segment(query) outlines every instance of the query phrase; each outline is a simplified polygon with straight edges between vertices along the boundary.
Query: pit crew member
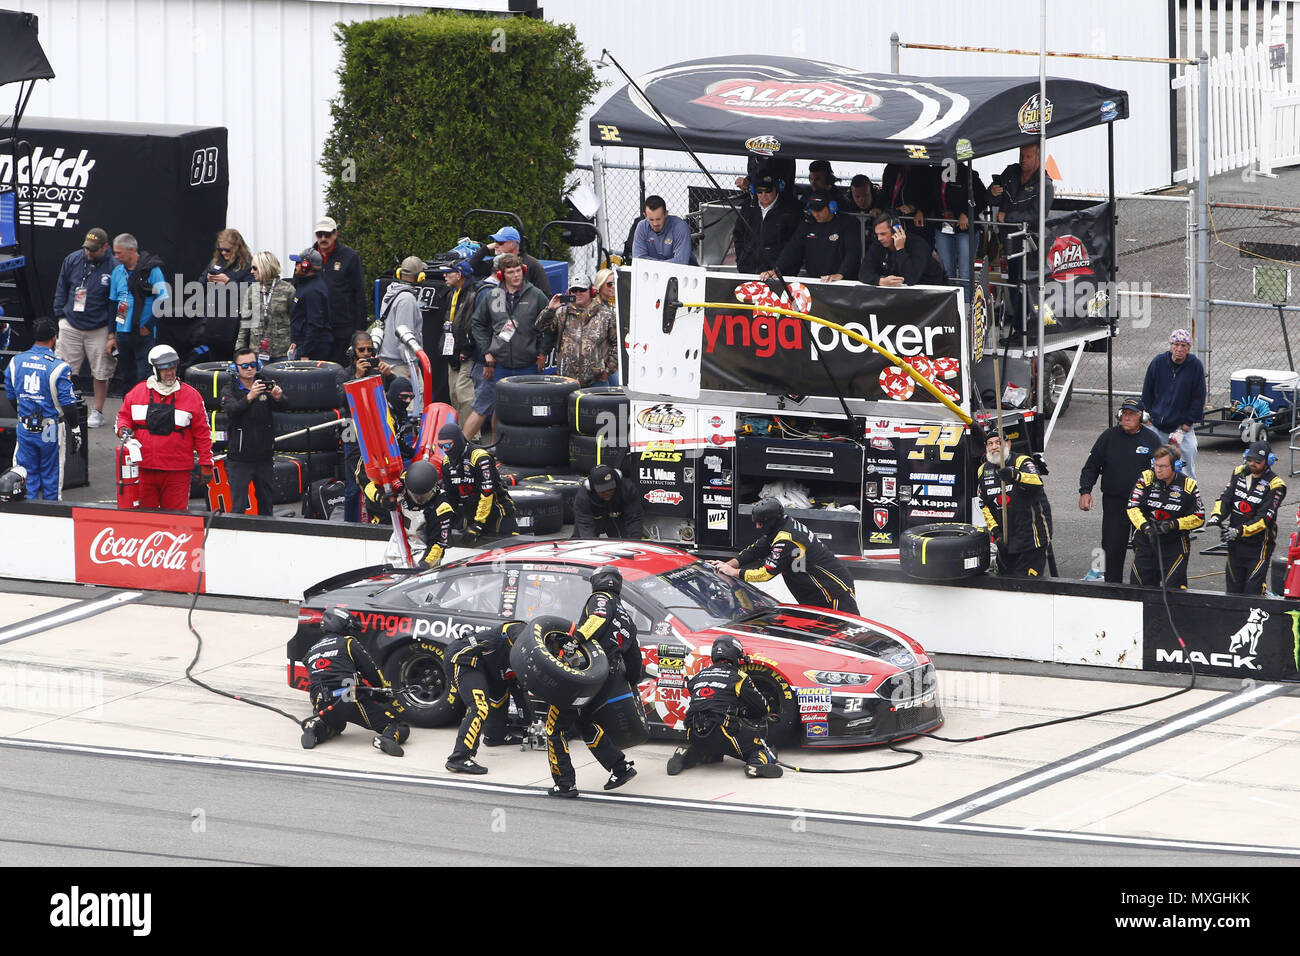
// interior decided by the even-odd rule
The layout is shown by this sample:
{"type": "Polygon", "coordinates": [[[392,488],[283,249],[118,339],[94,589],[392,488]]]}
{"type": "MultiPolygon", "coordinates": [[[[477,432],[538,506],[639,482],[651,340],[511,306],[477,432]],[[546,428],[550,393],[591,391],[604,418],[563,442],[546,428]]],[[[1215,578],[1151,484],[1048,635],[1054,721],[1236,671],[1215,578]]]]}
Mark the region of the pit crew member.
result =
{"type": "Polygon", "coordinates": [[[1050,543],[1050,523],[1042,477],[1031,456],[1015,454],[1009,447],[1004,451],[996,426],[987,433],[985,444],[986,460],[976,472],[982,512],[991,537],[997,546],[998,572],[1014,576],[1037,577],[1043,575],[1047,560],[1047,549],[1050,543]],[[1006,526],[1001,524],[1005,502],[1006,526]]]}
{"type": "Polygon", "coordinates": [[[524,621],[512,620],[484,636],[471,633],[453,640],[447,647],[446,663],[457,694],[466,704],[466,712],[458,730],[455,748],[444,765],[448,771],[480,775],[489,771],[474,759],[481,741],[490,747],[521,744],[522,736],[506,734],[507,703],[512,695],[528,724],[532,723],[531,702],[519,685],[510,666],[509,657],[516,638],[527,626],[524,621]]]}
{"type": "Polygon", "coordinates": [[[1154,453],[1151,469],[1143,472],[1131,492],[1128,513],[1131,522],[1136,530],[1133,538],[1134,556],[1129,583],[1150,586],[1161,586],[1161,568],[1164,586],[1185,589],[1187,585],[1187,565],[1190,548],[1189,533],[1204,524],[1204,509],[1196,481],[1181,471],[1181,455],[1175,446],[1163,445],[1154,453]]]}
{"type": "Polygon", "coordinates": [[[1270,468],[1277,460],[1266,441],[1257,441],[1244,454],[1245,462],[1235,468],[1225,490],[1215,503],[1210,518],[1205,524],[1219,527],[1223,541],[1228,544],[1225,574],[1225,592],[1232,594],[1263,594],[1277,535],[1277,513],[1286,493],[1286,483],[1270,468]]]}

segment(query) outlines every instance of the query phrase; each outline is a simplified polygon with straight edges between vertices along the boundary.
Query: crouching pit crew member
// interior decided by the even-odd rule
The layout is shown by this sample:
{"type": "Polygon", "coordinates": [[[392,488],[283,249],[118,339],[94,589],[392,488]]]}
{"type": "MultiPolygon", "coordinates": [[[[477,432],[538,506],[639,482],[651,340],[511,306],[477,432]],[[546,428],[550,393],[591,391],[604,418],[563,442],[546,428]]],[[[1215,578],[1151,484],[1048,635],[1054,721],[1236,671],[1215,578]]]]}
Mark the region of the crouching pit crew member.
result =
{"type": "MultiPolygon", "coordinates": [[[[439,565],[449,545],[455,512],[443,493],[438,465],[420,459],[409,464],[402,481],[402,489],[396,498],[391,498],[366,475],[363,464],[358,465],[356,478],[363,488],[362,494],[369,513],[376,516],[386,512],[402,521],[412,558],[428,567],[439,565]]],[[[402,560],[405,556],[398,537],[400,533],[396,527],[385,554],[385,560],[390,562],[402,560]]]]}
{"type": "Polygon", "coordinates": [[[309,649],[305,661],[310,680],[309,693],[316,716],[305,722],[301,742],[304,749],[309,749],[342,733],[348,722],[376,732],[371,745],[387,754],[398,757],[403,756],[402,743],[409,737],[410,727],[401,720],[404,710],[369,653],[353,636],[361,631],[360,623],[343,609],[336,607],[325,611],[322,623],[324,636],[309,649]]]}
{"type": "Polygon", "coordinates": [[[986,524],[997,548],[997,561],[999,573],[1015,576],[1037,577],[1043,575],[1047,561],[1047,549],[1050,543],[1050,526],[1042,478],[1031,456],[1014,454],[1009,447],[1004,451],[1002,441],[995,428],[985,437],[986,461],[978,468],[977,477],[981,507],[986,524]],[[1006,520],[1001,524],[1004,503],[1006,520]]]}
{"type": "Polygon", "coordinates": [[[449,422],[439,429],[438,443],[446,457],[442,466],[444,488],[452,506],[465,522],[464,540],[467,546],[473,546],[482,536],[497,537],[517,534],[513,503],[499,477],[496,458],[486,449],[469,447],[458,425],[449,422]]]}
{"type": "Polygon", "coordinates": [[[643,520],[642,497],[634,479],[623,476],[620,471],[606,464],[597,464],[591,471],[588,479],[577,491],[574,501],[574,538],[589,539],[606,536],[612,539],[639,540],[643,539],[643,520]]]}
{"type": "Polygon", "coordinates": [[[455,748],[445,763],[447,770],[478,775],[487,773],[488,769],[474,760],[481,741],[490,747],[521,744],[523,737],[507,734],[505,726],[509,699],[513,696],[520,711],[531,725],[533,717],[529,698],[519,685],[510,666],[509,657],[516,638],[527,626],[524,621],[513,620],[484,635],[470,634],[455,639],[447,646],[446,661],[457,694],[465,704],[466,712],[458,730],[455,748]]]}
{"type": "Polygon", "coordinates": [[[1286,483],[1271,470],[1277,460],[1266,441],[1258,441],[1250,446],[1244,455],[1245,462],[1235,468],[1224,492],[1216,501],[1207,525],[1219,526],[1222,539],[1228,546],[1225,574],[1225,592],[1232,594],[1263,594],[1277,535],[1277,512],[1286,494],[1286,483]]]}
{"type": "Polygon", "coordinates": [[[1187,585],[1187,565],[1190,548],[1189,533],[1204,524],[1204,510],[1196,481],[1182,472],[1180,452],[1173,445],[1162,445],[1153,456],[1151,469],[1144,472],[1135,485],[1130,497],[1128,515],[1135,529],[1133,540],[1134,555],[1129,584],[1161,586],[1161,569],[1164,586],[1185,589],[1187,585]]]}
{"type": "Polygon", "coordinates": [[[590,579],[592,591],[575,628],[575,638],[596,640],[601,646],[610,661],[609,676],[603,686],[582,708],[550,706],[545,721],[548,761],[554,785],[547,793],[559,797],[578,797],[575,773],[565,736],[572,727],[578,730],[591,753],[610,775],[603,789],[612,790],[628,782],[638,773],[623,752],[606,739],[605,729],[591,718],[612,696],[626,691],[629,684],[634,695],[643,675],[636,625],[619,598],[623,581],[621,573],[616,568],[604,567],[597,570],[590,579]]]}
{"type": "Polygon", "coordinates": [[[711,566],[724,575],[760,584],[780,575],[798,603],[858,614],[852,579],[844,564],[801,523],[785,513],[783,504],[776,498],[763,498],[753,506],[751,517],[760,534],[759,538],[728,562],[710,561],[711,566]]]}
{"type": "Polygon", "coordinates": [[[739,671],[744,654],[743,647],[735,637],[725,636],[714,641],[711,650],[712,663],[697,673],[687,684],[691,695],[686,716],[687,744],[677,749],[667,763],[667,773],[674,776],[702,762],[714,762],[727,754],[743,760],[747,777],[777,778],[784,772],[758,730],[769,714],[767,701],[748,676],[739,671]]]}

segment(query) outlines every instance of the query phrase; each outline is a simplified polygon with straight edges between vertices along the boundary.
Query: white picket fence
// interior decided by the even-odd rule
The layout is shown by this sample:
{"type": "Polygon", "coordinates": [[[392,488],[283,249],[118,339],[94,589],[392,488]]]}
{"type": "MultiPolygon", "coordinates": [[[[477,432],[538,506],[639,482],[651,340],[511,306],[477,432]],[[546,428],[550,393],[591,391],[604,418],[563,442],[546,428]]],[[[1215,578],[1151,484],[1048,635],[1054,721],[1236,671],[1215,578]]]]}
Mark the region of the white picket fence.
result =
{"type": "MultiPolygon", "coordinates": [[[[1253,166],[1266,175],[1278,167],[1300,164],[1300,87],[1286,81],[1285,70],[1270,69],[1268,45],[1262,43],[1229,51],[1212,58],[1209,64],[1208,172],[1212,175],[1253,166]]],[[[1175,172],[1175,180],[1196,181],[1200,162],[1200,67],[1192,66],[1170,82],[1173,90],[1185,89],[1183,100],[1188,162],[1186,167],[1175,172]]]]}

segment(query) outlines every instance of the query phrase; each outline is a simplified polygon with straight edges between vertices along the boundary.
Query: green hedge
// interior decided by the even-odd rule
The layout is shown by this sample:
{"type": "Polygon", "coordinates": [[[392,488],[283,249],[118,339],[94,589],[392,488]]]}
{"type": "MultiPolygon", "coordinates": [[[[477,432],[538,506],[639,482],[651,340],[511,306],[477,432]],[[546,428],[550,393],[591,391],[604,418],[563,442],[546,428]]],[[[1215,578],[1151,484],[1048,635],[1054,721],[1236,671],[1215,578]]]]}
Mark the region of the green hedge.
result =
{"type": "Polygon", "coordinates": [[[562,190],[579,147],[574,129],[600,85],[572,26],[521,17],[508,18],[456,13],[434,13],[337,25],[335,33],[341,44],[340,93],[331,106],[334,123],[320,164],[328,177],[327,210],[340,224],[340,240],[359,251],[369,280],[392,271],[394,259],[413,254],[427,258],[454,245],[461,216],[470,208],[510,209],[521,217],[534,254],[538,230],[546,222],[563,216],[562,190]]]}

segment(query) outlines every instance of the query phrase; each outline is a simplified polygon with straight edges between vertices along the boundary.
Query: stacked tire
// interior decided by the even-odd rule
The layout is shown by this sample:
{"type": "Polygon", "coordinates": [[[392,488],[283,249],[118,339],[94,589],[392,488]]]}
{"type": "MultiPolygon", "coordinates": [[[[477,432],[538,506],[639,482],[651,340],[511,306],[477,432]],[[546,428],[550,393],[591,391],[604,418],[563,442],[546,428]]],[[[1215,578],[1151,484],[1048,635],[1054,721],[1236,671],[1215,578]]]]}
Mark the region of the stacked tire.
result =
{"type": "Polygon", "coordinates": [[[570,431],[569,440],[569,458],[573,471],[585,477],[598,462],[621,468],[628,449],[629,433],[629,403],[626,390],[620,387],[595,386],[574,390],[569,396],[567,419],[570,431]]]}
{"type": "Polygon", "coordinates": [[[500,427],[496,440],[495,453],[499,461],[507,465],[564,469],[569,463],[567,412],[570,394],[579,388],[578,380],[569,377],[549,375],[521,375],[501,381],[496,387],[496,414],[500,427]]]}
{"type": "Polygon", "coordinates": [[[262,376],[281,387],[284,395],[272,415],[274,437],[295,435],[276,442],[275,471],[273,482],[273,496],[276,504],[301,501],[303,494],[313,481],[323,478],[341,478],[343,465],[341,449],[341,427],[320,428],[300,434],[293,434],[317,426],[337,422],[349,416],[341,380],[341,367],[335,363],[323,361],[282,361],[268,364],[261,371],[262,376]]]}

